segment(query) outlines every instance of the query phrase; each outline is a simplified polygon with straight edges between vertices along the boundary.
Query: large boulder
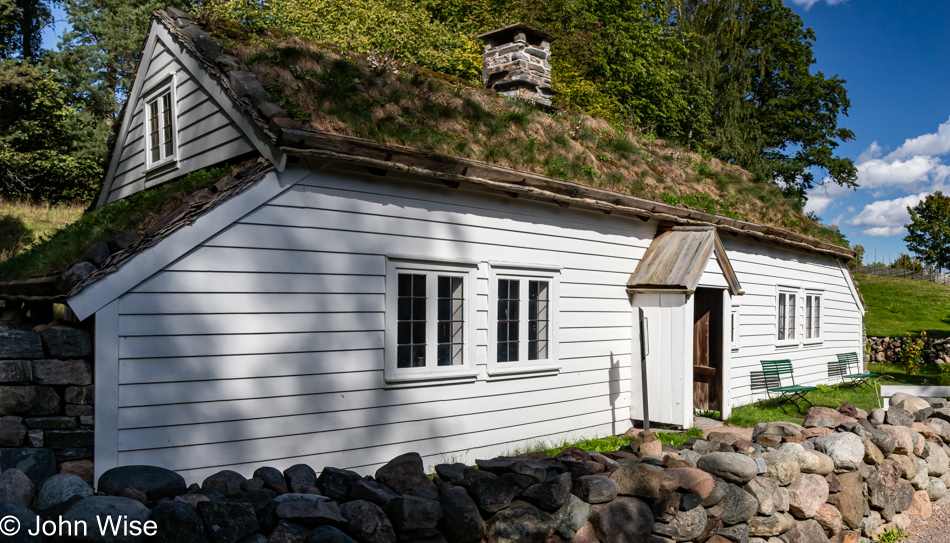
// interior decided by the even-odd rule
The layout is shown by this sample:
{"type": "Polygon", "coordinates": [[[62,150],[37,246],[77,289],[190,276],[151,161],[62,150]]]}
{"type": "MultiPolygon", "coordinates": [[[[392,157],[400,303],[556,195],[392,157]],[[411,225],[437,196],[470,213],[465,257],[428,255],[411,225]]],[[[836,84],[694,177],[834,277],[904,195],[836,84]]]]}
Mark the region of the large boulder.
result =
{"type": "Polygon", "coordinates": [[[931,442],[926,442],[921,456],[926,462],[929,475],[938,477],[950,471],[950,459],[941,446],[931,442]]]}
{"type": "Polygon", "coordinates": [[[643,501],[635,497],[619,496],[614,500],[608,503],[594,505],[591,510],[590,523],[599,543],[643,543],[647,540],[654,524],[654,518],[650,507],[643,501]]]}
{"type": "MultiPolygon", "coordinates": [[[[316,486],[321,489],[323,494],[332,499],[337,500],[344,500],[350,493],[355,491],[355,485],[358,485],[363,479],[359,474],[353,471],[330,467],[325,467],[316,481],[316,486]]],[[[371,488],[362,488],[372,493],[385,493],[385,491],[371,488]]],[[[369,499],[362,496],[354,496],[361,499],[369,499]]],[[[296,473],[295,476],[300,477],[302,473],[296,473]]],[[[381,505],[376,500],[368,500],[381,505]]]]}
{"type": "Polygon", "coordinates": [[[661,485],[661,489],[666,490],[677,490],[696,493],[700,495],[701,499],[705,499],[712,491],[714,487],[714,478],[708,473],[702,470],[695,468],[668,468],[665,473],[665,477],[661,485]]]}
{"type": "Polygon", "coordinates": [[[315,471],[309,465],[303,464],[296,464],[284,470],[283,475],[285,479],[287,489],[291,491],[300,493],[305,492],[312,488],[316,488],[317,477],[315,471]]]}
{"type": "Polygon", "coordinates": [[[524,501],[515,501],[508,507],[494,515],[488,520],[486,532],[490,543],[544,543],[555,531],[560,523],[553,516],[524,501]]]}
{"type": "Polygon", "coordinates": [[[769,516],[756,516],[748,520],[749,535],[756,537],[774,537],[786,532],[795,525],[795,520],[789,513],[776,513],[769,516]]]}
{"type": "Polygon", "coordinates": [[[45,510],[78,497],[83,498],[94,495],[93,489],[84,481],[80,477],[70,474],[58,474],[51,477],[44,483],[36,497],[35,508],[39,510],[45,510]]]}
{"type": "Polygon", "coordinates": [[[743,489],[757,499],[758,505],[757,514],[768,516],[778,512],[788,511],[789,506],[789,494],[788,490],[782,489],[774,480],[764,477],[756,477],[745,486],[743,489]]]}
{"type": "Polygon", "coordinates": [[[950,423],[945,420],[937,418],[928,418],[924,424],[931,428],[935,435],[939,437],[944,443],[950,442],[950,423]]]}
{"type": "Polygon", "coordinates": [[[785,448],[778,450],[764,453],[761,458],[765,461],[767,468],[767,476],[775,481],[781,486],[786,486],[792,483],[799,475],[801,471],[801,465],[800,456],[807,451],[801,450],[796,450],[789,448],[785,448]]]}
{"type": "Polygon", "coordinates": [[[856,470],[863,462],[865,453],[863,444],[857,435],[850,433],[837,433],[817,437],[814,443],[815,449],[826,454],[834,461],[836,470],[856,470]]]}
{"type": "Polygon", "coordinates": [[[842,516],[839,510],[833,505],[828,503],[823,503],[813,517],[819,524],[825,532],[828,537],[833,537],[841,532],[843,524],[842,516]]]}
{"type": "Polygon", "coordinates": [[[427,493],[431,493],[433,498],[438,490],[426,474],[421,456],[417,453],[412,452],[398,456],[377,470],[375,477],[377,481],[388,486],[400,494],[414,494],[424,497],[430,497],[427,493]]]}
{"type": "Polygon", "coordinates": [[[101,475],[98,482],[97,490],[102,493],[115,496],[119,495],[127,488],[131,487],[143,493],[151,500],[157,500],[168,497],[173,497],[186,492],[187,488],[184,478],[179,474],[167,469],[153,466],[132,465],[113,468],[108,470],[101,475]]]}
{"type": "Polygon", "coordinates": [[[643,463],[631,463],[622,465],[609,476],[618,485],[618,493],[622,495],[634,496],[651,499],[656,499],[659,495],[660,489],[665,478],[665,470],[661,467],[643,463]]]}
{"type": "Polygon", "coordinates": [[[563,538],[570,539],[586,524],[591,514],[592,506],[588,503],[576,496],[572,495],[567,504],[554,513],[554,517],[558,520],[559,524],[556,532],[563,538]]]}
{"type": "Polygon", "coordinates": [[[778,437],[780,442],[785,437],[798,437],[802,436],[803,426],[794,423],[781,421],[760,423],[755,426],[753,430],[753,440],[758,441],[759,437],[766,435],[778,437]]]}
{"type": "Polygon", "coordinates": [[[446,484],[439,489],[439,500],[443,514],[440,524],[440,528],[448,543],[476,543],[485,537],[485,525],[474,501],[462,487],[446,484]]]}
{"type": "Polygon", "coordinates": [[[828,543],[829,541],[820,524],[815,519],[810,519],[797,522],[789,531],[784,534],[784,539],[789,543],[828,543]]]}
{"type": "Polygon", "coordinates": [[[720,452],[713,452],[705,455],[697,462],[697,468],[735,484],[744,485],[758,475],[758,464],[751,458],[740,453],[720,452]]]}
{"type": "Polygon", "coordinates": [[[382,509],[375,504],[364,500],[355,500],[340,505],[340,510],[346,521],[347,532],[353,536],[359,543],[392,543],[397,539],[391,522],[382,509]]]}
{"type": "Polygon", "coordinates": [[[826,475],[833,472],[835,468],[834,462],[827,454],[812,450],[804,450],[796,455],[799,461],[800,467],[802,473],[810,473],[822,475],[826,475]]]}
{"type": "Polygon", "coordinates": [[[789,510],[798,518],[811,518],[826,501],[829,494],[829,485],[825,478],[815,474],[802,474],[788,487],[789,497],[789,510]]]}
{"type": "Polygon", "coordinates": [[[34,486],[31,480],[21,471],[15,468],[11,468],[0,473],[0,501],[6,502],[12,504],[22,507],[30,507],[34,499],[34,486]]]}
{"type": "Polygon", "coordinates": [[[587,475],[579,477],[573,481],[573,486],[572,493],[582,500],[590,504],[604,503],[612,500],[618,495],[619,489],[617,483],[610,478],[602,475],[587,475]]]}
{"type": "Polygon", "coordinates": [[[514,498],[531,485],[532,479],[527,476],[511,473],[506,473],[499,477],[492,475],[488,477],[482,477],[474,481],[469,487],[469,492],[480,509],[488,513],[495,513],[509,506],[514,498]]]}
{"type": "Polygon", "coordinates": [[[430,537],[438,535],[437,525],[443,515],[441,504],[437,501],[407,495],[391,500],[386,508],[386,512],[392,524],[399,539],[405,541],[430,537]]]}
{"type": "Polygon", "coordinates": [[[893,515],[910,507],[913,499],[914,490],[909,482],[901,478],[902,469],[899,463],[887,458],[878,468],[868,467],[869,474],[867,479],[868,501],[871,507],[881,510],[885,519],[891,519],[893,515]]]}
{"type": "Polygon", "coordinates": [[[173,500],[166,500],[161,502],[152,510],[150,520],[155,521],[157,528],[155,543],[207,543],[209,539],[202,519],[194,508],[182,502],[173,500]]]}
{"type": "Polygon", "coordinates": [[[922,398],[901,392],[899,392],[889,397],[889,406],[901,405],[903,409],[913,413],[915,413],[921,409],[931,408],[930,403],[922,398]]]}
{"type": "MultiPolygon", "coordinates": [[[[98,525],[99,520],[104,522],[107,517],[114,522],[135,521],[143,523],[149,519],[150,515],[149,509],[138,501],[128,498],[117,496],[92,496],[80,500],[71,505],[62,516],[62,519],[72,524],[78,521],[85,522],[88,529],[87,535],[69,539],[82,542],[136,543],[143,542],[148,538],[143,534],[132,536],[120,529],[116,535],[110,530],[104,535],[99,534],[98,525]]],[[[229,541],[220,541],[219,543],[234,543],[229,541]]]]}
{"type": "Polygon", "coordinates": [[[700,505],[686,511],[680,511],[670,523],[654,523],[653,532],[670,538],[678,542],[691,541],[702,535],[707,523],[707,517],[705,509],[700,505]]]}
{"type": "Polygon", "coordinates": [[[571,495],[572,487],[572,478],[571,474],[566,472],[558,475],[551,471],[551,477],[543,482],[532,485],[527,488],[522,492],[521,496],[534,504],[544,511],[551,512],[555,511],[565,505],[571,495]]]}
{"type": "Polygon", "coordinates": [[[849,422],[857,422],[857,419],[843,414],[837,410],[826,407],[815,406],[810,408],[802,424],[806,428],[821,427],[834,429],[840,425],[849,422]]]}
{"type": "Polygon", "coordinates": [[[210,490],[218,493],[224,496],[228,496],[242,492],[242,485],[246,482],[246,478],[242,475],[232,470],[222,470],[211,475],[204,479],[201,486],[202,490],[210,490]]]}
{"type": "Polygon", "coordinates": [[[740,487],[733,484],[728,484],[726,488],[726,492],[722,500],[719,505],[723,509],[720,519],[727,526],[746,522],[755,515],[758,509],[758,502],[754,496],[744,490],[740,487]]]}
{"type": "Polygon", "coordinates": [[[850,472],[837,475],[841,490],[837,495],[837,502],[836,506],[840,512],[845,523],[850,529],[858,529],[863,518],[866,505],[863,488],[864,487],[863,478],[860,472],[850,472]]]}
{"type": "MultiPolygon", "coordinates": [[[[894,426],[886,424],[882,424],[877,427],[877,429],[885,432],[893,438],[894,444],[893,453],[898,454],[911,454],[914,449],[914,443],[912,433],[909,427],[901,426],[894,426]]],[[[884,454],[888,455],[884,447],[879,446],[884,454]]]]}

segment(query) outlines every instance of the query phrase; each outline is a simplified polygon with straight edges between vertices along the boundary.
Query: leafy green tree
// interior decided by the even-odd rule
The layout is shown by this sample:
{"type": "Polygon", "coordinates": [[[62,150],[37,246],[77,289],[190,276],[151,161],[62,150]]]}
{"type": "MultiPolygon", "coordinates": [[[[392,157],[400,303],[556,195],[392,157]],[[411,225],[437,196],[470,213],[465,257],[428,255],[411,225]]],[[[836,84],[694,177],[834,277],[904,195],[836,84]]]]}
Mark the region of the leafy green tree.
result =
{"type": "Polygon", "coordinates": [[[0,58],[18,58],[38,60],[40,55],[41,34],[43,29],[52,21],[52,15],[48,2],[40,0],[0,0],[0,58]]]}
{"type": "Polygon", "coordinates": [[[814,30],[804,27],[801,18],[779,0],[684,0],[678,19],[681,31],[699,36],[691,64],[693,70],[713,96],[711,129],[702,136],[712,154],[740,165],[781,185],[788,194],[804,199],[806,191],[815,185],[813,168],[824,170],[831,182],[848,187],[856,187],[856,168],[851,160],[835,155],[836,146],[855,137],[851,131],[838,125],[839,118],[847,115],[850,105],[843,79],[811,71],[815,61],[812,45],[816,38],[814,30]]]}
{"type": "Polygon", "coordinates": [[[911,222],[905,225],[908,231],[908,235],[904,237],[908,249],[917,255],[920,261],[940,270],[950,267],[950,196],[945,195],[940,191],[936,191],[914,206],[907,206],[911,222]]]}
{"type": "Polygon", "coordinates": [[[170,3],[166,0],[64,0],[62,4],[70,29],[64,36],[59,51],[51,55],[51,63],[63,76],[73,95],[72,103],[94,117],[110,125],[116,120],[122,101],[128,96],[134,70],[140,58],[152,13],[170,3]]]}
{"type": "Polygon", "coordinates": [[[901,253],[895,261],[891,263],[890,268],[894,269],[898,269],[913,273],[919,273],[923,272],[923,264],[918,260],[905,253],[901,253]]]}
{"type": "Polygon", "coordinates": [[[16,59],[0,60],[0,193],[10,196],[28,197],[55,202],[71,200],[87,200],[93,196],[102,173],[100,162],[104,151],[104,145],[95,145],[96,141],[105,142],[104,136],[94,137],[94,120],[85,117],[67,102],[69,97],[61,80],[43,64],[36,65],[16,59]]]}

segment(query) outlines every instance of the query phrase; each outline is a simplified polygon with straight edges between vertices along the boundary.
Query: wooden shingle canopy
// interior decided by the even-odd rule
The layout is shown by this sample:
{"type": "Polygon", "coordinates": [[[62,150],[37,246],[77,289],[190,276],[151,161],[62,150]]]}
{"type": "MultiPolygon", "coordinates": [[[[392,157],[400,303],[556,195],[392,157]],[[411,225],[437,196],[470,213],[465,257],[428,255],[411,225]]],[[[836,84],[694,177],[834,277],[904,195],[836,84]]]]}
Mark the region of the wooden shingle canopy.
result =
{"type": "Polygon", "coordinates": [[[675,226],[662,232],[654,239],[636,268],[628,280],[627,291],[631,293],[656,292],[684,293],[693,294],[706,268],[710,256],[714,253],[732,295],[741,295],[743,292],[714,226],[675,226]]]}

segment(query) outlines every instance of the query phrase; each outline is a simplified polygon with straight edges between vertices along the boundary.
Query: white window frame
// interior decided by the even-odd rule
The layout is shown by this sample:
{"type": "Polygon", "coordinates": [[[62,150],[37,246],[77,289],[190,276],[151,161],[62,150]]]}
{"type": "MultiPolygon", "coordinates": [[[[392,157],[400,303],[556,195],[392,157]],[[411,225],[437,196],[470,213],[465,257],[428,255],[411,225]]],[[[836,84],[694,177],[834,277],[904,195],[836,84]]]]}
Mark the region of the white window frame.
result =
{"type": "Polygon", "coordinates": [[[803,297],[802,306],[802,340],[803,344],[817,344],[823,342],[824,324],[824,307],[823,292],[816,290],[806,290],[803,297]],[[818,322],[818,335],[811,337],[807,337],[810,332],[806,327],[807,323],[805,311],[809,296],[812,300],[817,299],[819,303],[818,322]]]}
{"type": "Polygon", "coordinates": [[[489,305],[488,339],[488,375],[494,377],[539,372],[556,372],[560,369],[559,348],[559,335],[560,317],[559,312],[561,267],[510,263],[490,262],[488,307],[489,305]],[[498,362],[498,340],[497,324],[498,314],[498,282],[502,279],[520,280],[519,293],[519,360],[514,362],[498,362]],[[528,360],[528,282],[533,280],[549,282],[548,358],[539,360],[528,360]]]}
{"type": "Polygon", "coordinates": [[[384,377],[387,383],[397,383],[433,380],[456,379],[474,379],[477,374],[475,370],[475,328],[477,324],[477,308],[476,287],[478,262],[464,260],[438,260],[429,258],[398,255],[387,255],[386,294],[386,316],[384,377]],[[427,366],[418,368],[397,368],[397,341],[398,277],[399,273],[426,274],[427,306],[426,314],[427,366]],[[437,348],[431,348],[437,344],[437,279],[439,275],[462,277],[463,281],[463,364],[453,366],[438,366],[436,362],[437,348]]]}
{"type": "MultiPolygon", "coordinates": [[[[801,314],[801,302],[802,296],[800,287],[783,286],[779,285],[776,289],[774,325],[775,325],[775,342],[777,346],[795,346],[800,345],[802,333],[801,314]],[[794,328],[790,330],[796,335],[792,338],[779,339],[780,325],[779,319],[781,314],[780,299],[781,294],[786,294],[786,305],[788,302],[788,296],[793,296],[795,300],[794,328]]],[[[788,318],[788,313],[786,310],[786,322],[788,318]]]]}
{"type": "Polygon", "coordinates": [[[733,351],[739,350],[741,342],[740,328],[741,306],[731,306],[730,319],[730,346],[733,351]]]}
{"type": "MultiPolygon", "coordinates": [[[[152,173],[157,170],[164,170],[177,168],[179,138],[178,129],[176,83],[176,75],[172,73],[151,88],[148,92],[143,94],[143,110],[144,144],[146,159],[146,173],[152,173]],[[170,154],[165,155],[165,141],[159,144],[160,160],[153,160],[151,152],[151,120],[150,113],[151,105],[157,101],[161,109],[161,100],[165,94],[169,94],[172,147],[170,154]]],[[[160,109],[159,115],[159,135],[164,134],[164,110],[160,109]]]]}

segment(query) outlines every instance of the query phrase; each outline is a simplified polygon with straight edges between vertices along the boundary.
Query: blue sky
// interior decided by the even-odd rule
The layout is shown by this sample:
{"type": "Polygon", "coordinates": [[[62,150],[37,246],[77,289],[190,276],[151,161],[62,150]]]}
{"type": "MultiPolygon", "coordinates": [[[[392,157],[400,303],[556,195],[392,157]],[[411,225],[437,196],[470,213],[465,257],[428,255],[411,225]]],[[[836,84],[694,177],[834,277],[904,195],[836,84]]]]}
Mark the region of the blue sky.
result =
{"type": "MultiPolygon", "coordinates": [[[[950,191],[950,57],[950,2],[938,0],[785,0],[817,34],[814,48],[817,70],[844,78],[852,106],[848,116],[841,119],[840,124],[854,131],[857,139],[839,146],[839,154],[854,159],[859,169],[860,190],[852,191],[835,186],[819,187],[812,191],[806,209],[816,212],[826,222],[838,225],[853,244],[862,244],[866,250],[866,261],[873,259],[888,262],[907,250],[902,239],[906,232],[903,226],[908,220],[906,209],[934,190],[950,191]]],[[[57,23],[44,32],[44,47],[54,48],[65,27],[65,15],[58,7],[54,13],[57,23]]]]}
{"type": "Polygon", "coordinates": [[[935,190],[950,191],[950,48],[946,36],[950,31],[950,2],[909,0],[785,0],[816,33],[815,54],[818,70],[844,77],[852,107],[849,116],[840,120],[840,124],[855,131],[856,139],[839,147],[841,155],[854,159],[858,167],[860,188],[855,192],[833,187],[826,190],[820,187],[811,192],[807,209],[815,211],[827,222],[837,224],[853,243],[866,247],[866,261],[875,258],[886,262],[907,250],[902,239],[906,232],[902,225],[909,221],[905,208],[935,190]]]}

